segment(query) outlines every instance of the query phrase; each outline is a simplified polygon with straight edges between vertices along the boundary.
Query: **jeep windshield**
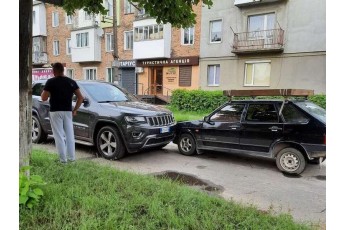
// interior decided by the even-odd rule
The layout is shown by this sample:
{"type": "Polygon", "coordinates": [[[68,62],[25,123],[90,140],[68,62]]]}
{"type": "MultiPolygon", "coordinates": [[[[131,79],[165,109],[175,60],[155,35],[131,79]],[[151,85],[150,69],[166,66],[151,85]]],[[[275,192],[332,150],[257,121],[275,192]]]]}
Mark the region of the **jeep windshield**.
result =
{"type": "Polygon", "coordinates": [[[302,101],[304,102],[295,102],[296,105],[316,118],[325,124],[326,124],[326,110],[311,102],[307,101],[302,101]]]}
{"type": "Polygon", "coordinates": [[[81,84],[87,93],[95,100],[99,103],[119,102],[136,101],[135,97],[115,86],[111,84],[105,83],[98,83],[94,82],[96,83],[89,83],[81,84]]]}

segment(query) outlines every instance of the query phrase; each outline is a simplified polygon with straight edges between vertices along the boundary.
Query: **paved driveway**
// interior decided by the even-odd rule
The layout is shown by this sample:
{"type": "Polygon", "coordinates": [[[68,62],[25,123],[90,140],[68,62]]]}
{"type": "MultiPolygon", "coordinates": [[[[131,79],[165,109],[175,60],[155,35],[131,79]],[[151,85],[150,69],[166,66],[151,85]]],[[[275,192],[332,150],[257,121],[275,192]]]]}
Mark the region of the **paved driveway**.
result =
{"type": "MultiPolygon", "coordinates": [[[[129,155],[119,161],[111,161],[96,157],[94,148],[85,146],[77,145],[77,159],[81,159],[94,161],[120,169],[145,174],[159,173],[166,171],[173,171],[193,175],[203,180],[208,181],[223,188],[223,190],[219,195],[226,199],[230,199],[247,204],[253,204],[262,210],[266,210],[270,209],[278,213],[283,212],[289,212],[296,220],[326,223],[326,161],[321,166],[308,164],[306,170],[302,173],[301,177],[289,177],[281,173],[276,167],[274,161],[252,158],[246,158],[241,156],[221,153],[209,152],[196,156],[191,157],[180,155],[178,152],[177,146],[171,143],[161,150],[149,151],[129,155]]],[[[45,149],[51,151],[55,151],[54,143],[46,143],[44,144],[34,144],[34,147],[45,149]]]]}

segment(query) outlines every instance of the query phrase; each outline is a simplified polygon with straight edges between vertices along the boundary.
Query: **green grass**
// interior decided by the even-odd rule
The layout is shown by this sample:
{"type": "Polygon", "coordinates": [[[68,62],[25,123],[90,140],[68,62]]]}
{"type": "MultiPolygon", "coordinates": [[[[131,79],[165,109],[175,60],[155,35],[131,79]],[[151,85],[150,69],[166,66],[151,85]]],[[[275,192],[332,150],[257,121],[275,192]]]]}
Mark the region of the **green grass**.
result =
{"type": "Polygon", "coordinates": [[[185,121],[198,120],[202,120],[204,116],[208,115],[212,111],[202,111],[198,112],[190,111],[179,110],[171,106],[167,106],[167,108],[173,112],[175,120],[179,122],[180,121],[185,121]]]}
{"type": "Polygon", "coordinates": [[[20,208],[20,229],[33,230],[66,229],[159,229],[222,229],[311,229],[310,225],[294,223],[290,215],[273,216],[268,213],[259,211],[254,207],[244,207],[233,202],[214,197],[168,180],[160,180],[150,176],[137,175],[132,173],[119,171],[109,167],[101,166],[93,162],[80,160],[73,164],[63,165],[57,162],[57,156],[40,150],[33,150],[31,165],[33,166],[31,174],[41,175],[48,184],[43,187],[44,195],[40,204],[32,210],[20,208]]]}

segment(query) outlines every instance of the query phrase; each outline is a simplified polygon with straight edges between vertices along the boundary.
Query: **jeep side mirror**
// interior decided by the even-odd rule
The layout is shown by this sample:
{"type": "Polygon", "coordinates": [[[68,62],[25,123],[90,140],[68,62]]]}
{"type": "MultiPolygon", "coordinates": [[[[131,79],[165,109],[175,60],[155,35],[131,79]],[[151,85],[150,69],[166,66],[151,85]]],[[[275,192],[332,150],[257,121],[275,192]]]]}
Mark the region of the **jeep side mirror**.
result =
{"type": "Polygon", "coordinates": [[[84,107],[88,107],[90,104],[90,102],[88,98],[84,98],[83,102],[84,106],[84,107]]]}

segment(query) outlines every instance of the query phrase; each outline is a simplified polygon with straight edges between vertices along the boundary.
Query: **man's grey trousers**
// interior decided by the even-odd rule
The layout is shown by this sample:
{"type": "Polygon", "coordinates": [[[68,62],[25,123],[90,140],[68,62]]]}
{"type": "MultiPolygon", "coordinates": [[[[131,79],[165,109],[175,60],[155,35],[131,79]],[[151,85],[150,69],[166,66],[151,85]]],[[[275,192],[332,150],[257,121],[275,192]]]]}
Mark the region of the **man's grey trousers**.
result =
{"type": "Polygon", "coordinates": [[[57,150],[60,156],[60,162],[65,163],[67,162],[66,153],[67,151],[68,160],[73,161],[75,160],[75,143],[73,126],[72,113],[71,111],[57,111],[55,112],[50,112],[50,121],[57,150]]]}

